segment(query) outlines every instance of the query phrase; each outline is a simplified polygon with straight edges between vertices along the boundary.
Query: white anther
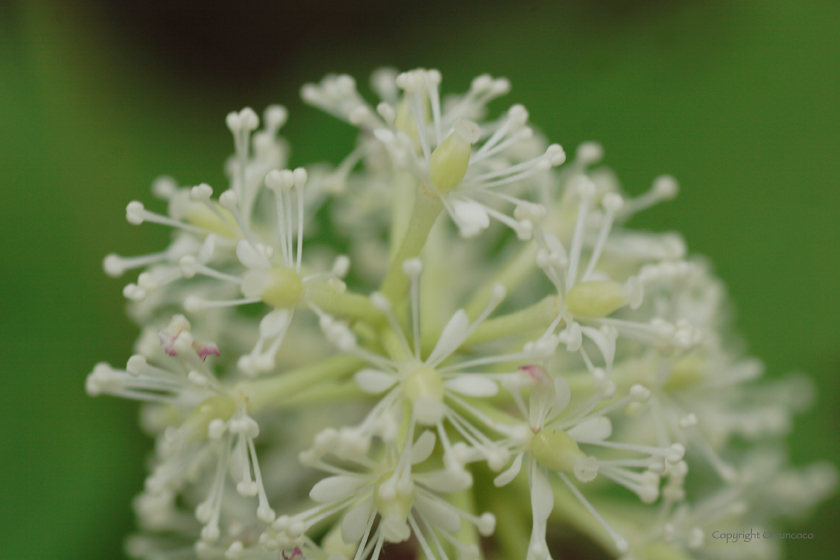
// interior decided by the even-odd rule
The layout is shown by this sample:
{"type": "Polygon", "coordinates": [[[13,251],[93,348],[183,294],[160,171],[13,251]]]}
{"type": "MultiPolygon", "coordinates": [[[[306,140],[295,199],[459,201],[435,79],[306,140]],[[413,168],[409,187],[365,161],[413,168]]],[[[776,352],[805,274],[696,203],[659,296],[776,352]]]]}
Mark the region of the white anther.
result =
{"type": "Polygon", "coordinates": [[[538,221],[546,215],[546,209],[542,204],[538,204],[525,201],[520,202],[514,210],[514,217],[518,220],[525,220],[538,221]]]}
{"type": "Polygon", "coordinates": [[[239,132],[242,126],[241,118],[237,112],[230,112],[226,117],[225,121],[227,126],[231,132],[235,134],[239,132]]]}
{"type": "Polygon", "coordinates": [[[671,199],[677,196],[679,189],[678,183],[674,177],[668,175],[664,175],[655,179],[652,188],[655,194],[663,199],[671,199]]]}
{"type": "Polygon", "coordinates": [[[229,547],[225,553],[225,558],[232,560],[237,560],[241,558],[244,549],[243,545],[241,541],[234,541],[229,547]]]}
{"type": "Polygon", "coordinates": [[[303,187],[307,181],[308,175],[306,169],[302,167],[297,167],[293,172],[293,176],[294,186],[299,189],[303,187]]]}
{"type": "Polygon", "coordinates": [[[672,464],[676,464],[680,462],[683,458],[685,454],[685,447],[681,444],[675,443],[670,446],[670,453],[666,457],[666,462],[672,464]]]}
{"type": "Polygon", "coordinates": [[[200,387],[204,387],[208,385],[209,381],[206,376],[201,373],[197,371],[190,371],[188,375],[188,380],[196,386],[200,387]]]}
{"type": "Polygon", "coordinates": [[[294,185],[294,176],[292,170],[279,170],[275,169],[268,172],[264,180],[266,187],[272,190],[288,190],[294,185]]]}
{"type": "Polygon", "coordinates": [[[196,312],[200,311],[204,309],[206,304],[205,300],[197,296],[191,295],[185,299],[184,304],[184,309],[188,312],[196,312]]]}
{"type": "Polygon", "coordinates": [[[483,536],[489,536],[493,534],[495,530],[496,524],[496,520],[495,516],[491,513],[485,512],[478,518],[478,522],[476,523],[476,527],[479,533],[483,536]]]}
{"type": "Polygon", "coordinates": [[[265,110],[263,115],[266,127],[271,130],[275,130],[283,126],[286,122],[288,118],[288,111],[284,106],[278,105],[270,105],[265,110]]]}
{"type": "Polygon", "coordinates": [[[267,504],[263,504],[258,507],[257,512],[257,516],[262,522],[267,523],[271,523],[275,518],[276,514],[272,508],[270,508],[267,504]]]}
{"type": "Polygon", "coordinates": [[[623,198],[619,195],[611,192],[604,195],[601,202],[604,209],[611,213],[615,213],[619,211],[623,206],[624,202],[623,198]]]}
{"type": "Polygon", "coordinates": [[[103,267],[107,275],[113,278],[121,276],[125,271],[124,260],[116,254],[108,254],[103,261],[103,267]]]}
{"type": "Polygon", "coordinates": [[[141,288],[135,284],[131,283],[124,287],[123,292],[124,297],[133,301],[142,301],[146,296],[146,292],[141,288]]]}
{"type": "Polygon", "coordinates": [[[245,107],[239,112],[239,116],[241,128],[246,130],[251,131],[255,130],[259,125],[259,119],[256,113],[249,107],[245,107]]]}
{"type": "MultiPolygon", "coordinates": [[[[520,140],[528,140],[532,138],[534,133],[530,127],[525,126],[520,129],[516,134],[516,138],[520,140]]],[[[564,159],[565,161],[565,154],[564,159]]]]}
{"type": "Polygon", "coordinates": [[[556,167],[563,164],[566,160],[566,155],[561,145],[557,144],[552,144],[547,147],[546,153],[552,166],[556,167]]]}
{"type": "Polygon", "coordinates": [[[194,277],[197,272],[197,261],[195,257],[191,255],[184,255],[179,261],[179,266],[181,273],[183,277],[189,279],[194,277]]]}
{"type": "Polygon", "coordinates": [[[335,276],[339,278],[344,278],[348,273],[351,265],[351,261],[349,257],[345,255],[340,255],[336,257],[333,263],[331,272],[335,276]]]}
{"type": "Polygon", "coordinates": [[[508,112],[508,118],[511,122],[514,127],[523,125],[529,119],[529,114],[527,110],[522,104],[516,104],[511,106],[508,112]]]}
{"type": "Polygon", "coordinates": [[[147,293],[157,288],[159,284],[154,275],[149,272],[142,272],[138,277],[137,283],[139,287],[147,293]]]}
{"type": "Polygon", "coordinates": [[[648,469],[652,472],[658,475],[664,473],[666,466],[663,462],[655,461],[648,465],[648,469]]]}
{"type": "Polygon", "coordinates": [[[492,77],[486,74],[478,76],[472,80],[470,88],[473,91],[477,93],[483,92],[490,89],[492,87],[493,83],[492,77]]]}
{"type": "Polygon", "coordinates": [[[391,308],[390,300],[382,294],[378,292],[373,292],[370,297],[372,304],[380,311],[384,312],[388,312],[391,308]]]}
{"type": "Polygon", "coordinates": [[[533,224],[530,220],[526,219],[518,222],[514,229],[518,239],[522,241],[526,241],[531,239],[533,235],[533,224]]]}
{"type": "Polygon", "coordinates": [[[377,105],[376,109],[377,113],[381,116],[386,123],[390,125],[395,121],[396,117],[396,113],[393,107],[389,103],[385,102],[382,102],[377,105]]]}
{"type": "Polygon", "coordinates": [[[205,183],[203,183],[198,185],[191,188],[190,192],[190,196],[192,200],[197,201],[205,201],[209,200],[212,195],[213,191],[212,187],[205,183]]]}
{"type": "Polygon", "coordinates": [[[573,183],[575,190],[581,198],[590,198],[595,195],[597,188],[595,184],[587,177],[583,175],[578,175],[573,179],[573,183]]]}
{"type": "Polygon", "coordinates": [[[367,106],[363,105],[359,105],[350,111],[348,115],[348,120],[351,125],[357,126],[363,123],[370,114],[370,110],[367,106]]]}
{"type": "Polygon", "coordinates": [[[582,165],[590,165],[599,161],[603,158],[604,153],[603,148],[598,142],[584,142],[578,146],[575,157],[582,165]]]}
{"type": "Polygon", "coordinates": [[[143,223],[145,215],[145,209],[143,204],[138,201],[131,201],[126,208],[126,218],[129,223],[133,225],[139,225],[143,223]]]}
{"type": "Polygon", "coordinates": [[[506,78],[499,78],[493,81],[491,89],[494,94],[499,95],[503,95],[509,92],[511,88],[511,82],[506,78]]]}
{"type": "Polygon", "coordinates": [[[421,273],[423,268],[423,264],[422,260],[418,258],[405,260],[402,267],[404,273],[408,276],[416,276],[421,273]]]}
{"type": "Polygon", "coordinates": [[[127,362],[126,369],[127,373],[131,375],[136,376],[140,375],[147,364],[147,360],[144,356],[137,354],[131,356],[127,362]]]}
{"type": "Polygon", "coordinates": [[[680,428],[685,429],[698,425],[698,418],[694,413],[690,413],[690,414],[684,417],[679,420],[678,424],[680,428]]]}
{"type": "Polygon", "coordinates": [[[630,389],[630,396],[633,402],[643,403],[648,401],[651,396],[651,391],[645,387],[638,384],[634,384],[630,389]]]}
{"type": "Polygon", "coordinates": [[[219,203],[225,208],[229,210],[235,210],[238,203],[238,198],[235,192],[229,189],[222,193],[219,198],[219,203]]]}
{"type": "Polygon", "coordinates": [[[160,199],[169,200],[174,195],[178,188],[178,184],[172,177],[166,176],[162,176],[155,179],[151,186],[151,190],[154,196],[160,199]]]}
{"type": "Polygon", "coordinates": [[[490,296],[489,305],[497,305],[505,298],[506,294],[506,289],[504,285],[500,283],[497,283],[493,285],[490,296]]]}

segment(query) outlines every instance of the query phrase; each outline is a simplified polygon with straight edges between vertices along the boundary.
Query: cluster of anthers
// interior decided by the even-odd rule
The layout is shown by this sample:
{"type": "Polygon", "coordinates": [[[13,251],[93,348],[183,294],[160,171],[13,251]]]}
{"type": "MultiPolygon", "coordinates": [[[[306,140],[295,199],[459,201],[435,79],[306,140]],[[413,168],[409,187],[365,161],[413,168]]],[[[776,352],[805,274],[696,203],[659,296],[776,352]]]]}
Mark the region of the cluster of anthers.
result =
{"type": "MultiPolygon", "coordinates": [[[[268,107],[261,121],[249,107],[226,117],[236,148],[226,167],[231,184],[216,197],[208,184],[181,188],[168,177],[154,182],[154,194],[168,202],[166,213],[155,213],[136,200],[126,207],[129,224],[155,223],[173,228],[172,243],[162,252],[132,257],[106,256],[104,270],[113,277],[143,269],[123,291],[144,334],[124,369],[98,364],[85,384],[90,395],[106,394],[143,401],[142,425],[157,438],[151,473],[134,505],[142,532],[128,539],[128,554],[150,560],[197,558],[376,560],[392,547],[432,560],[499,558],[544,560],[565,555],[555,527],[565,526],[623,560],[731,558],[734,550],[709,539],[712,530],[772,524],[777,516],[801,514],[833,490],[834,467],[820,464],[801,471],[786,467],[781,439],[790,429],[793,415],[808,403],[809,384],[800,377],[758,384],[763,368],[728,345],[724,290],[701,260],[687,260],[680,236],[626,230],[631,215],[678,193],[675,180],[663,175],[642,196],[626,197],[611,172],[598,165],[603,152],[597,143],[583,143],[565,166],[566,153],[528,124],[528,111],[518,104],[488,119],[488,103],[510,91],[509,81],[480,75],[465,94],[440,97],[441,74],[435,70],[377,70],[371,84],[381,101],[369,104],[348,75],[329,76],[302,89],[303,99],[360,129],[357,147],[338,166],[287,169],[287,144],[277,135],[288,114],[281,106],[268,107]],[[348,233],[340,244],[371,270],[356,269],[321,236],[303,259],[304,239],[317,214],[348,233]]],[[[779,551],[769,543],[750,549],[746,542],[736,556],[770,558],[779,551]]]]}

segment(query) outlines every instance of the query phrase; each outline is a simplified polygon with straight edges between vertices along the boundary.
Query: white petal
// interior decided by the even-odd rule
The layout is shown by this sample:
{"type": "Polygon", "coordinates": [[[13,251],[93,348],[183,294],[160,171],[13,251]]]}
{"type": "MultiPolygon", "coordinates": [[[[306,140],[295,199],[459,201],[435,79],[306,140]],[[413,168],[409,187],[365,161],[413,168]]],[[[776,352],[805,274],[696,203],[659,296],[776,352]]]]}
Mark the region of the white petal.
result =
{"type": "Polygon", "coordinates": [[[373,509],[374,501],[373,495],[372,495],[350,509],[343,519],[341,525],[341,536],[345,544],[352,544],[360,541],[364,534],[373,509]]]}
{"type": "Polygon", "coordinates": [[[340,501],[348,497],[367,482],[367,478],[344,476],[339,475],[326,478],[318,482],[312,489],[309,494],[311,499],[317,502],[323,503],[340,501]]]}
{"type": "Polygon", "coordinates": [[[466,375],[461,375],[447,380],[443,383],[446,388],[463,395],[477,397],[489,397],[498,394],[498,385],[494,381],[481,376],[477,374],[468,374],[466,375]]]}
{"type": "Polygon", "coordinates": [[[496,487],[500,487],[504,486],[513,480],[517,476],[520,471],[524,453],[519,453],[515,458],[513,463],[509,469],[497,476],[494,480],[494,484],[496,487]]]}
{"type": "Polygon", "coordinates": [[[563,376],[557,375],[554,380],[555,392],[556,394],[554,403],[552,407],[552,413],[557,414],[563,411],[567,407],[571,397],[571,392],[569,384],[563,376]]]}
{"type": "Polygon", "coordinates": [[[256,268],[267,269],[272,266],[265,256],[258,252],[248,241],[243,239],[238,242],[236,249],[236,253],[237,257],[242,264],[249,268],[256,268]]]}
{"type": "Polygon", "coordinates": [[[455,533],[461,530],[461,520],[459,515],[454,511],[452,506],[444,502],[431,499],[420,493],[416,493],[414,497],[415,501],[415,505],[419,511],[430,523],[434,527],[450,533],[455,533]]]}
{"type": "Polygon", "coordinates": [[[434,449],[436,441],[436,438],[434,433],[426,429],[421,435],[413,444],[411,454],[411,463],[412,465],[420,463],[426,460],[430,456],[434,449]]]}
{"type": "Polygon", "coordinates": [[[379,394],[387,390],[398,381],[395,375],[372,369],[362,369],[355,374],[354,378],[359,387],[365,392],[371,394],[379,394]]]}
{"type": "Polygon", "coordinates": [[[529,423],[532,428],[542,428],[547,415],[551,411],[556,399],[556,395],[554,383],[549,380],[548,382],[542,382],[534,384],[530,389],[529,410],[529,423]]]}
{"type": "Polygon", "coordinates": [[[427,364],[434,365],[438,363],[455,351],[462,343],[469,325],[469,319],[465,311],[462,309],[455,312],[443,330],[440,336],[436,346],[426,361],[427,364]]]}
{"type": "Polygon", "coordinates": [[[597,329],[590,327],[581,327],[581,331],[597,345],[606,363],[606,369],[608,372],[612,369],[615,353],[616,345],[616,341],[614,338],[606,336],[604,333],[597,329]]]}
{"type": "Polygon", "coordinates": [[[567,434],[575,440],[584,441],[600,441],[606,439],[612,434],[612,428],[611,421],[607,418],[602,416],[586,420],[568,430],[567,434]]]}
{"type": "Polygon", "coordinates": [[[534,518],[534,524],[539,524],[545,527],[546,521],[554,506],[554,498],[551,486],[543,469],[536,465],[533,465],[531,473],[531,495],[532,507],[534,518]]]}
{"type": "Polygon", "coordinates": [[[458,471],[438,470],[425,473],[418,473],[414,475],[415,480],[425,486],[432,491],[444,493],[453,493],[471,487],[472,483],[472,479],[466,471],[458,471]]]}
{"type": "Polygon", "coordinates": [[[216,239],[215,234],[209,234],[205,239],[198,253],[198,261],[202,263],[206,263],[211,260],[215,251],[216,239]]]}
{"type": "Polygon", "coordinates": [[[259,330],[261,338],[272,338],[282,333],[288,327],[289,321],[289,311],[285,309],[277,309],[267,314],[260,322],[259,330]]]}
{"type": "Polygon", "coordinates": [[[557,237],[549,232],[544,234],[545,241],[550,253],[554,253],[559,255],[563,261],[567,259],[567,254],[564,247],[557,237]]]}
{"type": "Polygon", "coordinates": [[[563,341],[566,343],[568,352],[575,352],[581,347],[582,341],[581,327],[577,322],[573,322],[563,331],[563,341]]]}
{"type": "Polygon", "coordinates": [[[459,228],[460,234],[464,237],[470,237],[474,236],[489,226],[489,217],[484,207],[475,201],[469,200],[455,199],[451,201],[453,211],[455,215],[455,220],[459,228]]]}

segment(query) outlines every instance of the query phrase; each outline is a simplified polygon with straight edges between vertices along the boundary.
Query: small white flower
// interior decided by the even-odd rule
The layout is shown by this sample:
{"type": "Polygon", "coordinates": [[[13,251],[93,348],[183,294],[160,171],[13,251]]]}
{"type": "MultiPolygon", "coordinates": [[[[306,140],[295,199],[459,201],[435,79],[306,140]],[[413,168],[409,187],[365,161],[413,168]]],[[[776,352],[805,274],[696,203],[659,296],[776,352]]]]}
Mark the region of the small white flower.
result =
{"type": "Polygon", "coordinates": [[[189,322],[182,316],[175,316],[167,328],[161,331],[160,337],[166,353],[178,359],[182,372],[176,373],[149,364],[144,356],[136,355],[130,358],[125,370],[116,370],[105,364],[99,364],[87,378],[87,392],[92,395],[107,394],[140,401],[170,405],[180,411],[181,422],[179,427],[168,427],[164,433],[158,462],[145,484],[147,495],[141,502],[141,509],[154,525],[163,521],[154,517],[168,514],[169,507],[150,506],[157,499],[163,505],[168,504],[173,491],[178,491],[204,463],[215,461],[216,466],[209,494],[196,510],[196,517],[204,526],[201,533],[202,540],[210,544],[218,540],[226,473],[232,463],[237,492],[243,496],[258,496],[257,518],[268,524],[274,519],[274,512],[269,506],[257,458],[254,440],[259,434],[259,426],[247,413],[245,404],[235,389],[225,386],[204,362],[206,355],[219,354],[216,345],[200,343],[192,338],[189,322]]]}
{"type": "Polygon", "coordinates": [[[426,195],[440,198],[446,210],[464,237],[471,237],[486,229],[493,218],[512,228],[520,239],[530,239],[534,224],[528,219],[516,219],[495,209],[494,204],[500,202],[534,206],[525,200],[498,191],[503,187],[515,187],[565,161],[565,154],[559,145],[553,144],[541,153],[532,153],[523,161],[519,161],[515,149],[517,145],[530,142],[533,133],[527,124],[528,111],[520,105],[515,105],[498,121],[481,125],[473,121],[483,117],[486,103],[509,91],[509,81],[484,75],[474,79],[469,92],[446,103],[441,102],[439,91],[441,76],[437,70],[416,69],[402,74],[386,73],[377,75],[375,82],[384,99],[374,110],[356,91],[354,80],[348,76],[328,76],[318,85],[306,85],[302,91],[304,100],[372,133],[387,148],[395,167],[409,171],[420,182],[426,195]],[[482,144],[474,151],[472,146],[482,140],[482,144]]]}
{"type": "MultiPolygon", "coordinates": [[[[318,482],[311,490],[309,497],[320,505],[295,515],[279,517],[259,540],[270,550],[279,549],[285,551],[313,545],[306,533],[322,520],[341,514],[340,530],[341,540],[355,552],[354,560],[378,560],[384,544],[404,542],[413,534],[428,558],[442,560],[446,557],[441,548],[441,537],[458,551],[462,558],[479,558],[478,546],[462,544],[454,535],[460,531],[463,520],[473,524],[483,536],[491,535],[495,526],[495,519],[489,514],[474,516],[455,507],[439,496],[469,488],[473,479],[461,471],[444,470],[417,472],[412,467],[425,461],[435,449],[435,435],[425,430],[415,439],[415,423],[410,423],[405,442],[401,447],[394,439],[385,440],[384,453],[369,451],[371,442],[358,430],[344,429],[339,431],[328,429],[317,436],[313,448],[300,455],[304,464],[333,475],[318,482]],[[335,456],[336,464],[324,460],[329,455],[335,456]]],[[[395,417],[388,420],[399,422],[395,417]]]]}
{"type": "Polygon", "coordinates": [[[551,557],[545,540],[547,519],[554,506],[553,492],[547,478],[547,471],[554,471],[604,528],[613,540],[618,552],[626,552],[629,546],[626,538],[618,534],[593,507],[567,475],[572,472],[580,482],[589,483],[599,475],[615,482],[634,492],[645,503],[652,503],[659,498],[659,475],[681,463],[685,450],[680,444],[663,448],[608,441],[612,433],[612,424],[606,415],[631,403],[645,401],[651,394],[641,386],[635,386],[627,396],[599,409],[599,404],[613,396],[615,387],[610,384],[571,411],[566,410],[571,398],[571,391],[567,382],[559,375],[553,379],[539,366],[522,367],[519,383],[509,385],[514,401],[527,421],[525,428],[503,442],[515,457],[511,467],[494,479],[495,486],[503,486],[511,482],[519,472],[526,457],[531,494],[533,527],[528,555],[528,560],[545,560],[551,557]],[[583,452],[580,445],[618,450],[644,456],[640,458],[600,460],[583,452]],[[530,398],[527,407],[519,393],[522,387],[530,387],[530,398]]]}

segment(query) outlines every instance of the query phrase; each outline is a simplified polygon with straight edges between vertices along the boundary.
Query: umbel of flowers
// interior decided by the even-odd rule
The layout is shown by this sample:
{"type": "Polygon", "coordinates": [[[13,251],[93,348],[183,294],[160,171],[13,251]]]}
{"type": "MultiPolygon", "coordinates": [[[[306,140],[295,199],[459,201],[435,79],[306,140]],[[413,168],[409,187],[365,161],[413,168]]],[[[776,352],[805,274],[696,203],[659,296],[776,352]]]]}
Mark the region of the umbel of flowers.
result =
{"type": "Polygon", "coordinates": [[[544,560],[565,555],[556,535],[561,527],[601,546],[604,556],[638,560],[778,557],[777,540],[721,545],[714,533],[772,529],[780,516],[800,516],[834,489],[835,470],[825,463],[798,469],[787,465],[782,439],[791,429],[793,415],[809,403],[810,385],[801,377],[761,383],[762,363],[737,352],[726,319],[725,290],[702,259],[688,258],[680,236],[629,230],[624,225],[637,212],[678,194],[674,178],[661,176],[644,195],[627,197],[610,171],[600,166],[601,146],[585,142],[571,158],[531,127],[522,104],[490,110],[487,105],[510,90],[509,81],[482,75],[463,94],[440,96],[441,73],[421,68],[402,74],[386,69],[375,72],[370,84],[379,101],[368,102],[349,75],[329,76],[302,89],[303,100],[359,128],[357,145],[339,165],[287,168],[287,143],[277,135],[288,116],[284,108],[272,105],[260,118],[249,107],[226,116],[236,149],[226,165],[228,186],[180,186],[170,177],[156,180],[152,192],[167,204],[160,213],[135,200],[126,206],[129,224],[160,224],[172,229],[171,245],[152,255],[105,257],[104,270],[114,278],[139,269],[123,291],[143,332],[123,369],[100,363],[87,378],[86,391],[142,401],[141,426],[157,439],[148,477],[134,504],[140,531],[126,541],[129,555],[150,560],[197,558],[375,560],[394,551],[431,560],[505,558],[544,560]],[[336,240],[350,255],[331,249],[336,240]],[[317,230],[339,232],[330,239],[317,230]]]}

